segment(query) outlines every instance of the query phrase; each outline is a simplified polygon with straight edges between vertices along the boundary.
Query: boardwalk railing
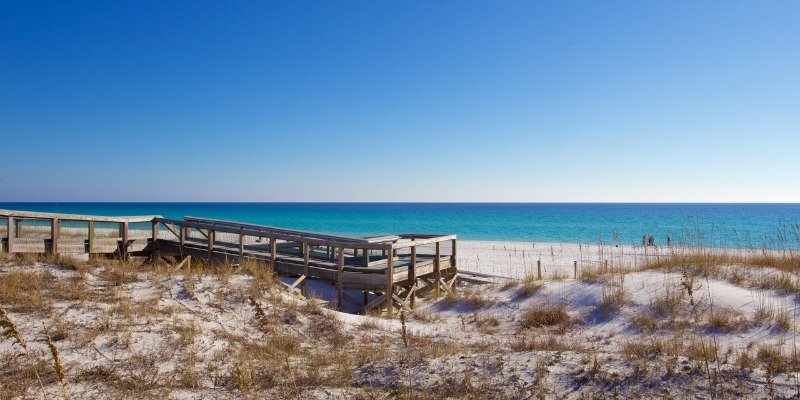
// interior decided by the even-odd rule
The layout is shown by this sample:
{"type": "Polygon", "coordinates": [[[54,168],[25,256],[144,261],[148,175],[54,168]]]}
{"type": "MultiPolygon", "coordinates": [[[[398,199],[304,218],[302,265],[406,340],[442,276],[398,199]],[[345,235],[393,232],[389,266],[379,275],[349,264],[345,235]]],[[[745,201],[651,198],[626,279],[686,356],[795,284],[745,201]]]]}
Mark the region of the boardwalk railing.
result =
{"type": "Polygon", "coordinates": [[[152,243],[152,235],[148,227],[156,216],[118,217],[47,213],[6,210],[0,210],[0,237],[2,237],[2,251],[10,253],[91,254],[103,253],[108,254],[117,254],[125,258],[132,254],[151,251],[152,243]]]}

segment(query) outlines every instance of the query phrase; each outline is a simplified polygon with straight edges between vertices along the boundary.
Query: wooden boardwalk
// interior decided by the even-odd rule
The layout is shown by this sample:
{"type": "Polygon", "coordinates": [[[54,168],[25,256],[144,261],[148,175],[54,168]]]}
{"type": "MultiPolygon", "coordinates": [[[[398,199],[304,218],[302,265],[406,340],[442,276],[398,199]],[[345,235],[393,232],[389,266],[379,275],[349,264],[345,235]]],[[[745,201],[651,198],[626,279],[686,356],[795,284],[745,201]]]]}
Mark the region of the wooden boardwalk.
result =
{"type": "Polygon", "coordinates": [[[454,291],[457,274],[456,258],[457,240],[455,235],[407,234],[375,237],[355,237],[286,229],[238,222],[191,217],[180,220],[165,219],[159,216],[109,217],[0,210],[0,234],[2,238],[2,251],[12,253],[105,254],[124,258],[135,256],[181,261],[189,257],[201,259],[212,265],[219,262],[239,264],[248,259],[260,262],[282,275],[297,277],[288,290],[299,288],[301,295],[306,295],[306,279],[318,279],[330,281],[336,286],[338,294],[337,305],[340,309],[346,300],[366,309],[385,308],[387,317],[391,317],[402,308],[413,310],[417,295],[432,291],[437,294],[454,291]],[[347,295],[345,290],[358,290],[364,293],[363,301],[347,295]],[[369,293],[377,295],[376,299],[367,302],[369,293]]]}

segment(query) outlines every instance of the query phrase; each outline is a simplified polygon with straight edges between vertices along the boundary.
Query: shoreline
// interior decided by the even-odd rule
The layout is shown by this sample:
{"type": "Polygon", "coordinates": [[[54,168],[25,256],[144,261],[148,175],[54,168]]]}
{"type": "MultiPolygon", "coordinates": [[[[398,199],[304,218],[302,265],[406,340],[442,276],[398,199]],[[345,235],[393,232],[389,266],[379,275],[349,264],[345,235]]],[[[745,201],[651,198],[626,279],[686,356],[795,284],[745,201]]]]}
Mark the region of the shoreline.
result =
{"type": "MultiPolygon", "coordinates": [[[[596,244],[585,244],[541,242],[487,241],[458,240],[457,258],[459,270],[497,275],[521,280],[526,276],[538,274],[538,263],[541,262],[542,274],[543,279],[556,279],[573,278],[576,273],[576,265],[578,275],[583,269],[604,267],[631,269],[650,261],[662,259],[677,255],[690,255],[702,251],[713,254],[723,255],[727,254],[743,256],[764,254],[764,249],[744,249],[719,247],[655,246],[596,244]]],[[[771,254],[779,255],[797,250],[765,250],[771,254]]]]}

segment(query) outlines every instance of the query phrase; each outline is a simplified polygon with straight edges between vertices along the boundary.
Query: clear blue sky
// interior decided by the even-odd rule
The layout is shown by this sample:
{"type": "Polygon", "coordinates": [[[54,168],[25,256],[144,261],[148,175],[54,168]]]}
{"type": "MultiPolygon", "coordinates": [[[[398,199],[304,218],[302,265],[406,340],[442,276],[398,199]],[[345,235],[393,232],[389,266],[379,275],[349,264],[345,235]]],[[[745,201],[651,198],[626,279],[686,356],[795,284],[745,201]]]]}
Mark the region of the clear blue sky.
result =
{"type": "Polygon", "coordinates": [[[0,13],[0,201],[395,201],[800,202],[800,1],[289,1],[285,2],[161,1],[55,2],[1,0],[0,13]]]}

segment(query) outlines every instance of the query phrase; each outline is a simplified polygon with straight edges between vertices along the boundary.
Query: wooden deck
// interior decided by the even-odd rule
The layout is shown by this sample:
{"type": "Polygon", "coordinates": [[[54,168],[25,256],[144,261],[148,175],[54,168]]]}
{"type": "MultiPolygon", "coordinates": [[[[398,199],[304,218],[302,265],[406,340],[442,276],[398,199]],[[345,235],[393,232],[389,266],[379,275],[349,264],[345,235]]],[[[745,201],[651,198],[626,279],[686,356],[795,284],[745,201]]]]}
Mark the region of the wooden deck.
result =
{"type": "Polygon", "coordinates": [[[375,237],[356,237],[295,230],[229,221],[190,217],[179,220],[166,219],[159,216],[109,217],[0,210],[0,231],[2,252],[17,253],[87,254],[108,254],[126,259],[131,256],[145,256],[153,260],[161,258],[180,261],[188,257],[199,258],[211,264],[222,262],[240,264],[247,259],[259,261],[279,274],[297,277],[289,289],[299,288],[300,294],[306,295],[306,279],[330,280],[338,290],[337,306],[341,309],[344,301],[356,302],[366,310],[381,307],[385,308],[387,317],[391,317],[402,308],[414,309],[416,296],[425,292],[449,292],[455,290],[456,274],[456,235],[406,234],[375,237]],[[359,290],[364,292],[364,303],[345,294],[344,290],[359,290]],[[379,295],[376,300],[367,303],[368,293],[379,295]]]}

